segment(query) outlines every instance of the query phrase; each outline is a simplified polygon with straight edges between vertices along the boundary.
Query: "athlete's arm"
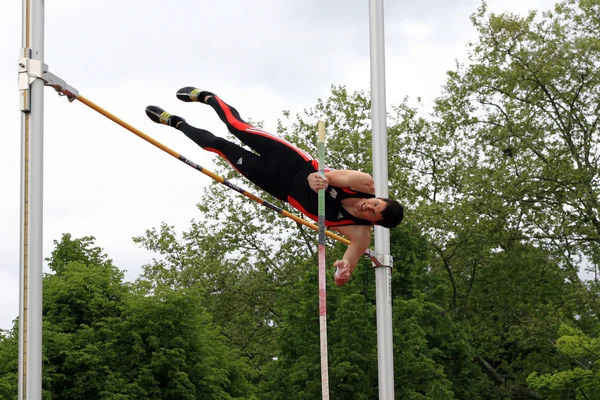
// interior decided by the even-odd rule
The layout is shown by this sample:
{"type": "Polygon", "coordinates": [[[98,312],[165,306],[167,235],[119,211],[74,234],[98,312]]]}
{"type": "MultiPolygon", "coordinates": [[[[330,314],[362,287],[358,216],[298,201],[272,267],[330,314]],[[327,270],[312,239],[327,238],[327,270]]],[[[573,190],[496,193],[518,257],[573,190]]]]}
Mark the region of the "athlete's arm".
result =
{"type": "Polygon", "coordinates": [[[341,271],[340,279],[335,281],[341,286],[348,281],[358,262],[370,245],[371,237],[371,230],[372,226],[368,225],[350,225],[332,228],[347,237],[351,242],[348,247],[341,260],[334,261],[334,265],[341,271]]]}
{"type": "Polygon", "coordinates": [[[328,180],[328,184],[339,187],[346,188],[350,188],[368,194],[375,194],[374,180],[370,175],[359,171],[348,170],[333,171],[325,172],[325,175],[328,180]]]}

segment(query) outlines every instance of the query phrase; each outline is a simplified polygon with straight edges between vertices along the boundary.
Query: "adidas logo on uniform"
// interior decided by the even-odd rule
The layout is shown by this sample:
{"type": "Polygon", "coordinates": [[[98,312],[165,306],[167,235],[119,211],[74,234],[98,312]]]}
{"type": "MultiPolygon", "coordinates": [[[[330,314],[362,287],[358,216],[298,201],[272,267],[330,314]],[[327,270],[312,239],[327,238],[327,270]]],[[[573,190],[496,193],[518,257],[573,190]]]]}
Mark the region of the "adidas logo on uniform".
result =
{"type": "Polygon", "coordinates": [[[236,165],[242,165],[243,161],[243,159],[241,156],[238,161],[237,160],[236,165]]]}
{"type": "Polygon", "coordinates": [[[343,217],[342,213],[340,211],[338,214],[338,219],[342,219],[343,217]]]}

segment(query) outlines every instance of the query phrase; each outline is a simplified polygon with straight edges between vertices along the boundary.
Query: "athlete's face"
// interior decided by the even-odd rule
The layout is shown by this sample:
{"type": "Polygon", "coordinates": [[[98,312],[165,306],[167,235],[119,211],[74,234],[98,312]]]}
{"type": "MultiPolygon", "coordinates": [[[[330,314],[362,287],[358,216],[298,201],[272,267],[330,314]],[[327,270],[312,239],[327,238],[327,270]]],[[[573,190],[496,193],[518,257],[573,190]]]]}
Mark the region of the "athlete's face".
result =
{"type": "Polygon", "coordinates": [[[378,198],[372,198],[370,199],[365,199],[361,200],[358,204],[358,210],[360,214],[360,218],[371,222],[375,222],[379,221],[383,219],[382,212],[386,207],[387,203],[378,198]]]}

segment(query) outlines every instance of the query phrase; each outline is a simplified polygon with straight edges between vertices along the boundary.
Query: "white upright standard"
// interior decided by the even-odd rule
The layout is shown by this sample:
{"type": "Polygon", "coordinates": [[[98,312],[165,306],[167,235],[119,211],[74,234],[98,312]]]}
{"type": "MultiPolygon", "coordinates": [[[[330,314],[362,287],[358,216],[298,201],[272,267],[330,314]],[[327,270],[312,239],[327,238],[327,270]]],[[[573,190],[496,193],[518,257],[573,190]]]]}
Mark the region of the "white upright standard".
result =
{"type": "Polygon", "coordinates": [[[21,126],[21,223],[20,246],[20,306],[19,329],[19,375],[18,400],[42,400],[42,329],[43,219],[43,126],[44,83],[40,78],[43,72],[44,52],[44,0],[23,0],[22,46],[18,68],[18,79],[20,94],[21,126]]]}
{"type": "MultiPolygon", "coordinates": [[[[375,192],[378,197],[388,197],[388,159],[386,119],[385,63],[384,20],[383,0],[369,0],[370,52],[372,103],[372,144],[373,172],[375,184],[375,192]]],[[[376,268],[376,303],[377,327],[379,400],[394,400],[394,379],[392,320],[391,272],[392,264],[390,253],[390,243],[389,230],[379,226],[375,226],[375,252],[380,255],[383,266],[376,268]]]]}

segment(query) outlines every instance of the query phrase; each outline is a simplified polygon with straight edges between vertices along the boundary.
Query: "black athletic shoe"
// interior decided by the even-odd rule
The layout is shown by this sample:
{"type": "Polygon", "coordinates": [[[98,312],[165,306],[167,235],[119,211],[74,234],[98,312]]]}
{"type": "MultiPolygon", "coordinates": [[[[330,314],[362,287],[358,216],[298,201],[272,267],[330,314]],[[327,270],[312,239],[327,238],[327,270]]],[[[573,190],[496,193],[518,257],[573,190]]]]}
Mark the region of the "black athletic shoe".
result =
{"type": "Polygon", "coordinates": [[[182,88],[177,91],[176,96],[179,100],[186,102],[199,102],[204,103],[204,99],[209,95],[214,96],[214,93],[208,91],[204,91],[200,89],[191,86],[182,88]]]}
{"type": "Polygon", "coordinates": [[[167,112],[163,109],[157,106],[147,106],[145,110],[146,114],[153,122],[170,126],[176,127],[177,123],[181,122],[185,122],[185,120],[179,116],[173,115],[167,112]]]}

